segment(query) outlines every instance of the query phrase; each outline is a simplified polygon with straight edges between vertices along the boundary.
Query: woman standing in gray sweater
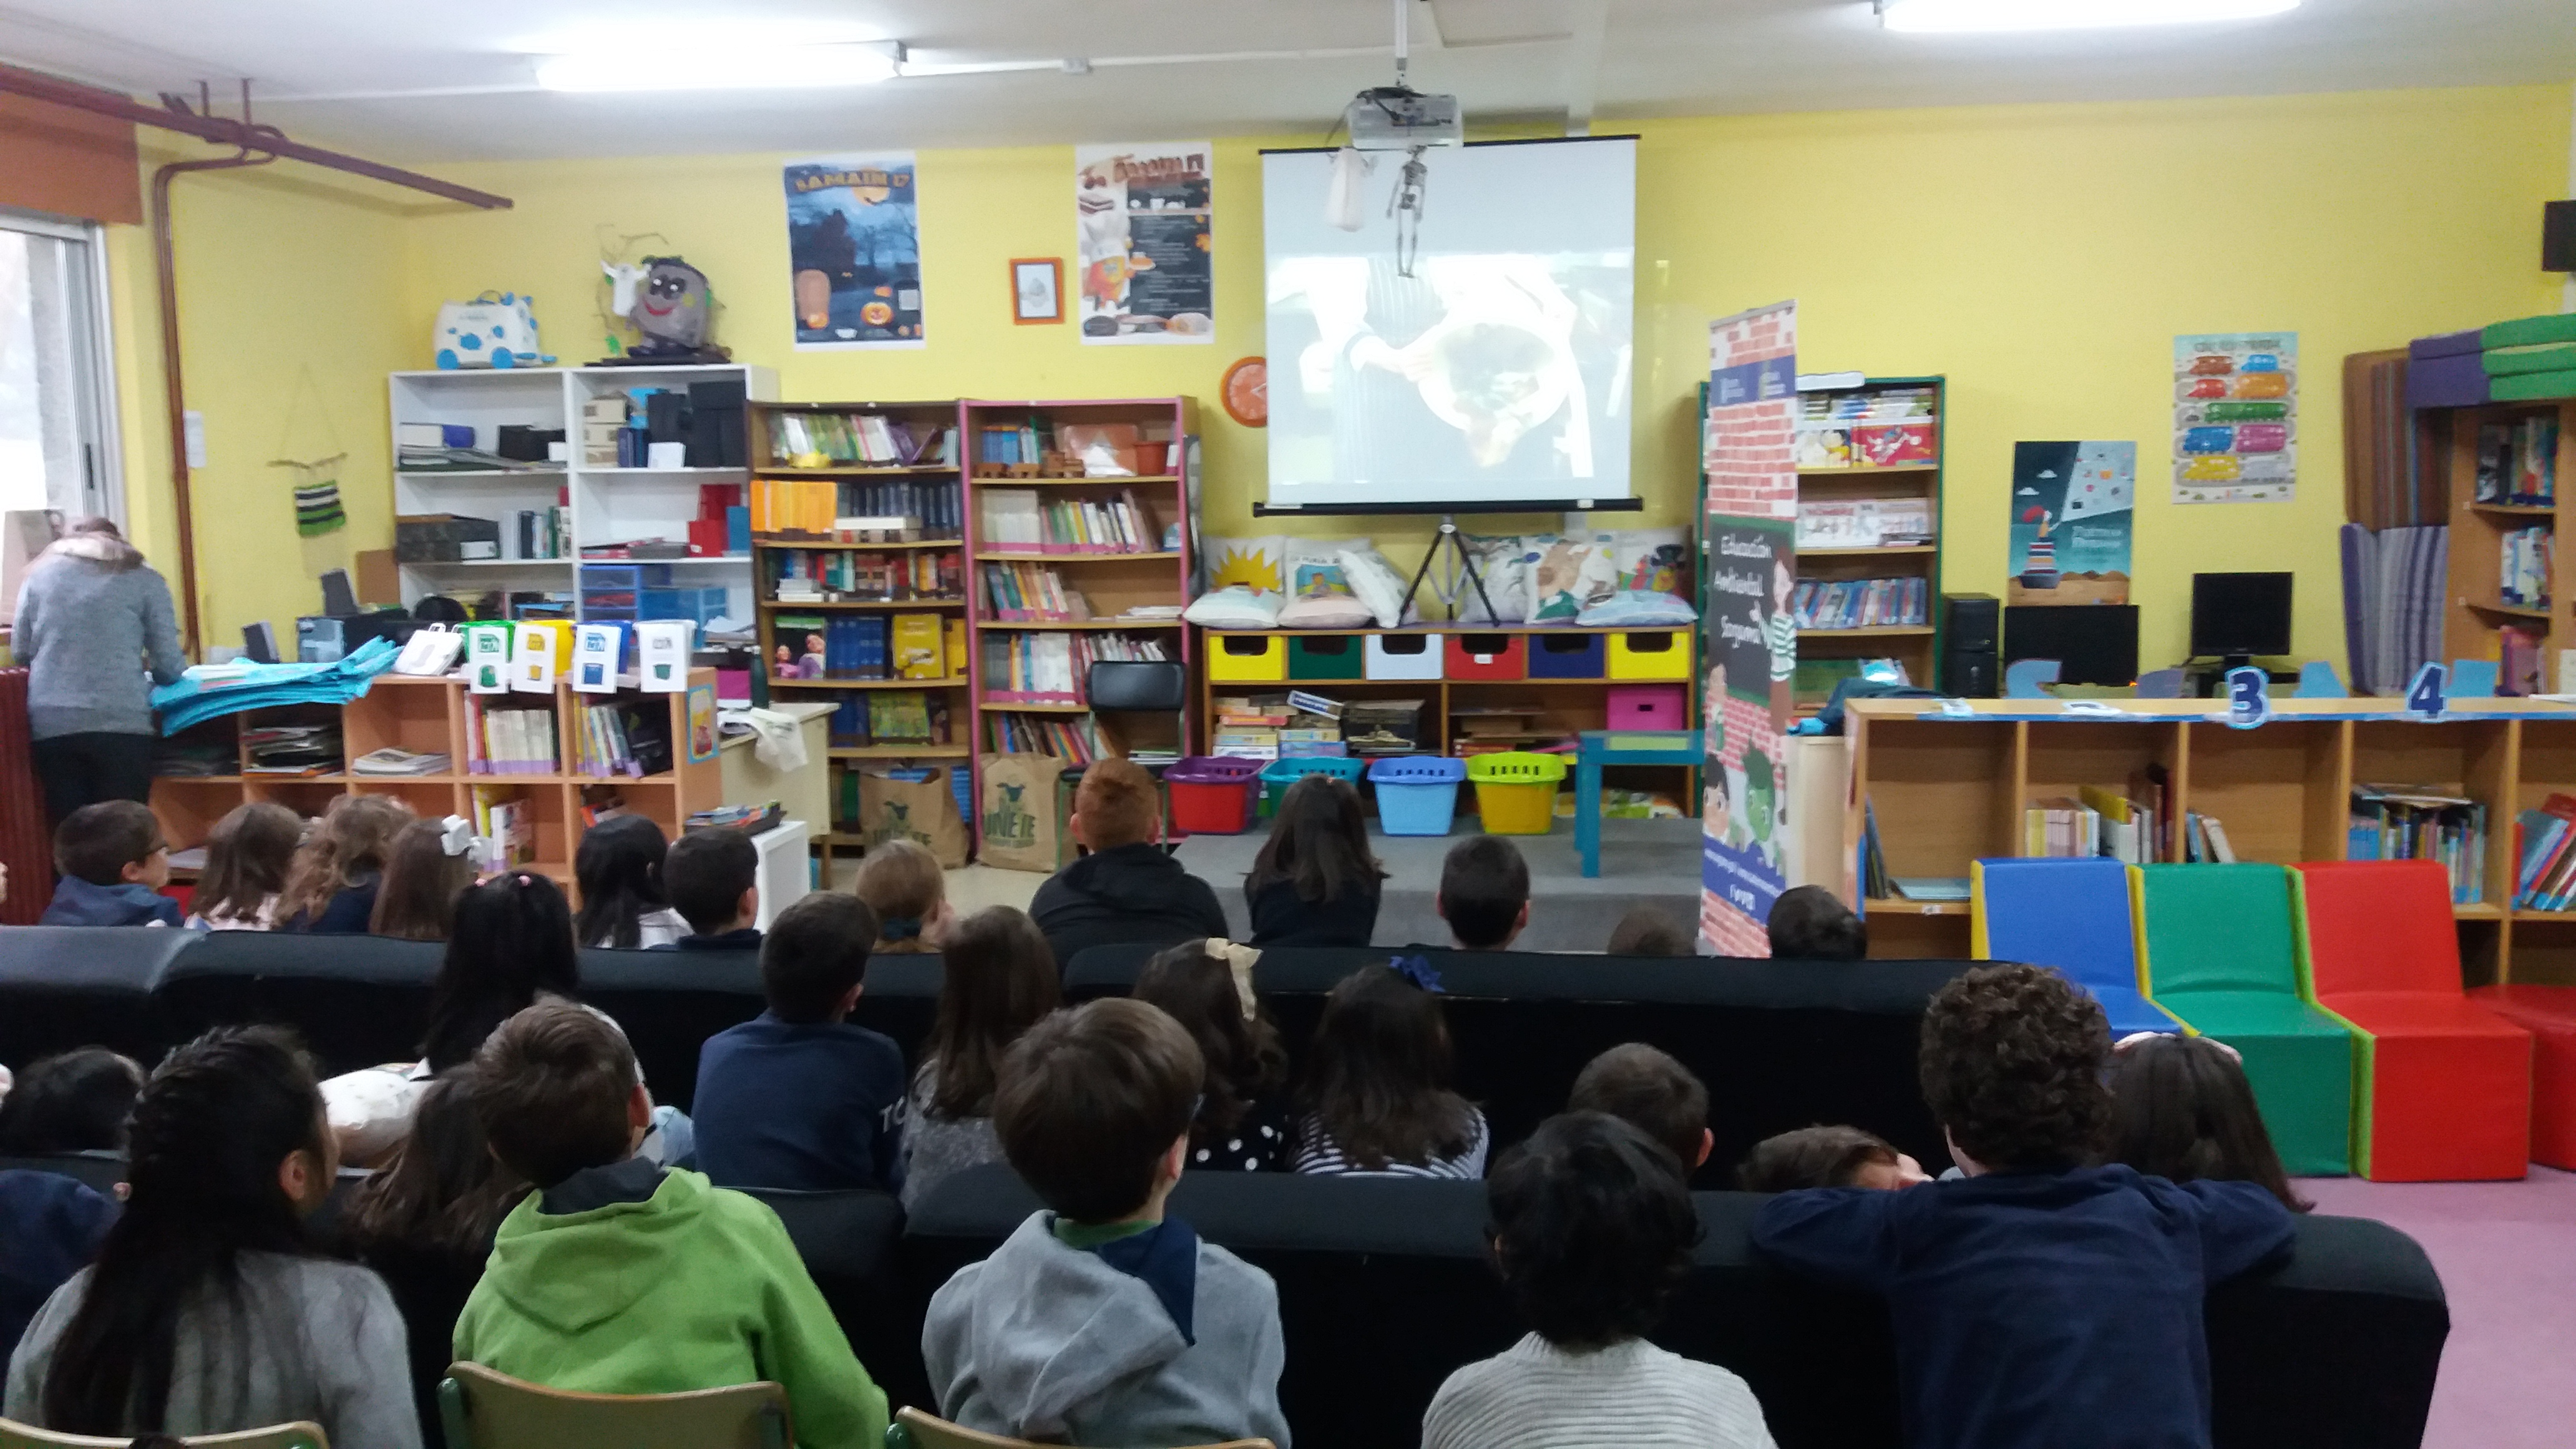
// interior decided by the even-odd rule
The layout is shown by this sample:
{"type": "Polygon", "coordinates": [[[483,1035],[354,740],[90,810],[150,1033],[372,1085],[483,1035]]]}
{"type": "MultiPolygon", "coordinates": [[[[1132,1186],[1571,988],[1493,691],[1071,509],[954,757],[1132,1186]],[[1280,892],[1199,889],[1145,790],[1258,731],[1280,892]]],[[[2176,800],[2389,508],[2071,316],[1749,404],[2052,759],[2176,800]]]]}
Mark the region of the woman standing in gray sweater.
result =
{"type": "Polygon", "coordinates": [[[149,699],[151,683],[174,683],[187,667],[169,588],[111,521],[95,517],[80,520],[37,559],[17,602],[12,641],[16,660],[31,669],[28,702],[34,764],[43,784],[51,824],[87,804],[120,798],[148,803],[155,722],[149,699]]]}

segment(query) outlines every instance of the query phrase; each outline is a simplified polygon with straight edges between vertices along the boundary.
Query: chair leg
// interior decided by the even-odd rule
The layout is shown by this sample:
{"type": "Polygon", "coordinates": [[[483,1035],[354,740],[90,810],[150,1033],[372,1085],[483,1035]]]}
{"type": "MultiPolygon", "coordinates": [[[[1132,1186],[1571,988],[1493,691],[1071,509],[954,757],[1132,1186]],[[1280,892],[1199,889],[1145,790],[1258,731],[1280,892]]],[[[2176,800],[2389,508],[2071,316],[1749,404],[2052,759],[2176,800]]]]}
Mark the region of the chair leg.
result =
{"type": "Polygon", "coordinates": [[[445,1441],[449,1449],[473,1449],[472,1439],[463,1386],[456,1378],[442,1378],[437,1395],[445,1441]]]}

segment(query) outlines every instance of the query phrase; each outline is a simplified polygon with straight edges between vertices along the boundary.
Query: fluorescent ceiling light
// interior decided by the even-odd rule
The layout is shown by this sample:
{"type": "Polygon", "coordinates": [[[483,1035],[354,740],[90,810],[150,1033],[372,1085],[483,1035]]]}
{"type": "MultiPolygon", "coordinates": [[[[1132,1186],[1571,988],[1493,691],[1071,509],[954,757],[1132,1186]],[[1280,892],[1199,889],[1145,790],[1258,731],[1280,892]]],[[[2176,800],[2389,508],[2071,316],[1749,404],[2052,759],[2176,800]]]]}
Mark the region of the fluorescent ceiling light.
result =
{"type": "Polygon", "coordinates": [[[1880,23],[1888,30],[1925,33],[2070,29],[2212,22],[2267,17],[2293,10],[2300,0],[1877,0],[1880,23]]]}
{"type": "Polygon", "coordinates": [[[734,49],[702,47],[682,38],[651,45],[634,43],[535,58],[538,83],[548,90],[579,92],[820,87],[874,83],[896,76],[903,56],[901,45],[889,42],[835,43],[766,46],[734,49]]]}

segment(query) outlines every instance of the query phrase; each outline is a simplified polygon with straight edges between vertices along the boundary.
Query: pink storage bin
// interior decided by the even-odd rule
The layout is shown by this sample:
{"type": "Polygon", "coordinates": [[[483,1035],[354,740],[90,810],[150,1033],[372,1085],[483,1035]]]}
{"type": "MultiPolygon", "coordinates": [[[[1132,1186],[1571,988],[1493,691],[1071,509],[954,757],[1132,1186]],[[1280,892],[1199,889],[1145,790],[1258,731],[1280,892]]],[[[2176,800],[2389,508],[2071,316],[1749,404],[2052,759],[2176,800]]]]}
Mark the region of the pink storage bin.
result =
{"type": "Polygon", "coordinates": [[[1612,685],[1606,689],[1606,729],[1678,730],[1685,728],[1686,693],[1681,685],[1612,685]]]}

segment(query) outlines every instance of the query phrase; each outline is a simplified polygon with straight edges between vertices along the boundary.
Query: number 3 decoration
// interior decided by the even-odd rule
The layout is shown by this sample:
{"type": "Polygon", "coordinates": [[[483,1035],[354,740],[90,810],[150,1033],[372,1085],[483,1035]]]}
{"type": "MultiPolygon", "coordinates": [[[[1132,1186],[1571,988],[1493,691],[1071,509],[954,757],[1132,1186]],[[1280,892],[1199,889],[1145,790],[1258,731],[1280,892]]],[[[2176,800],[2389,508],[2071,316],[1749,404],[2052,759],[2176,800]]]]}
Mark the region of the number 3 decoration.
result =
{"type": "Polygon", "coordinates": [[[2267,673],[2259,667],[2243,666],[2228,671],[2225,677],[2228,701],[2227,724],[2235,729],[2253,729],[2267,722],[2270,716],[2267,673]]]}

